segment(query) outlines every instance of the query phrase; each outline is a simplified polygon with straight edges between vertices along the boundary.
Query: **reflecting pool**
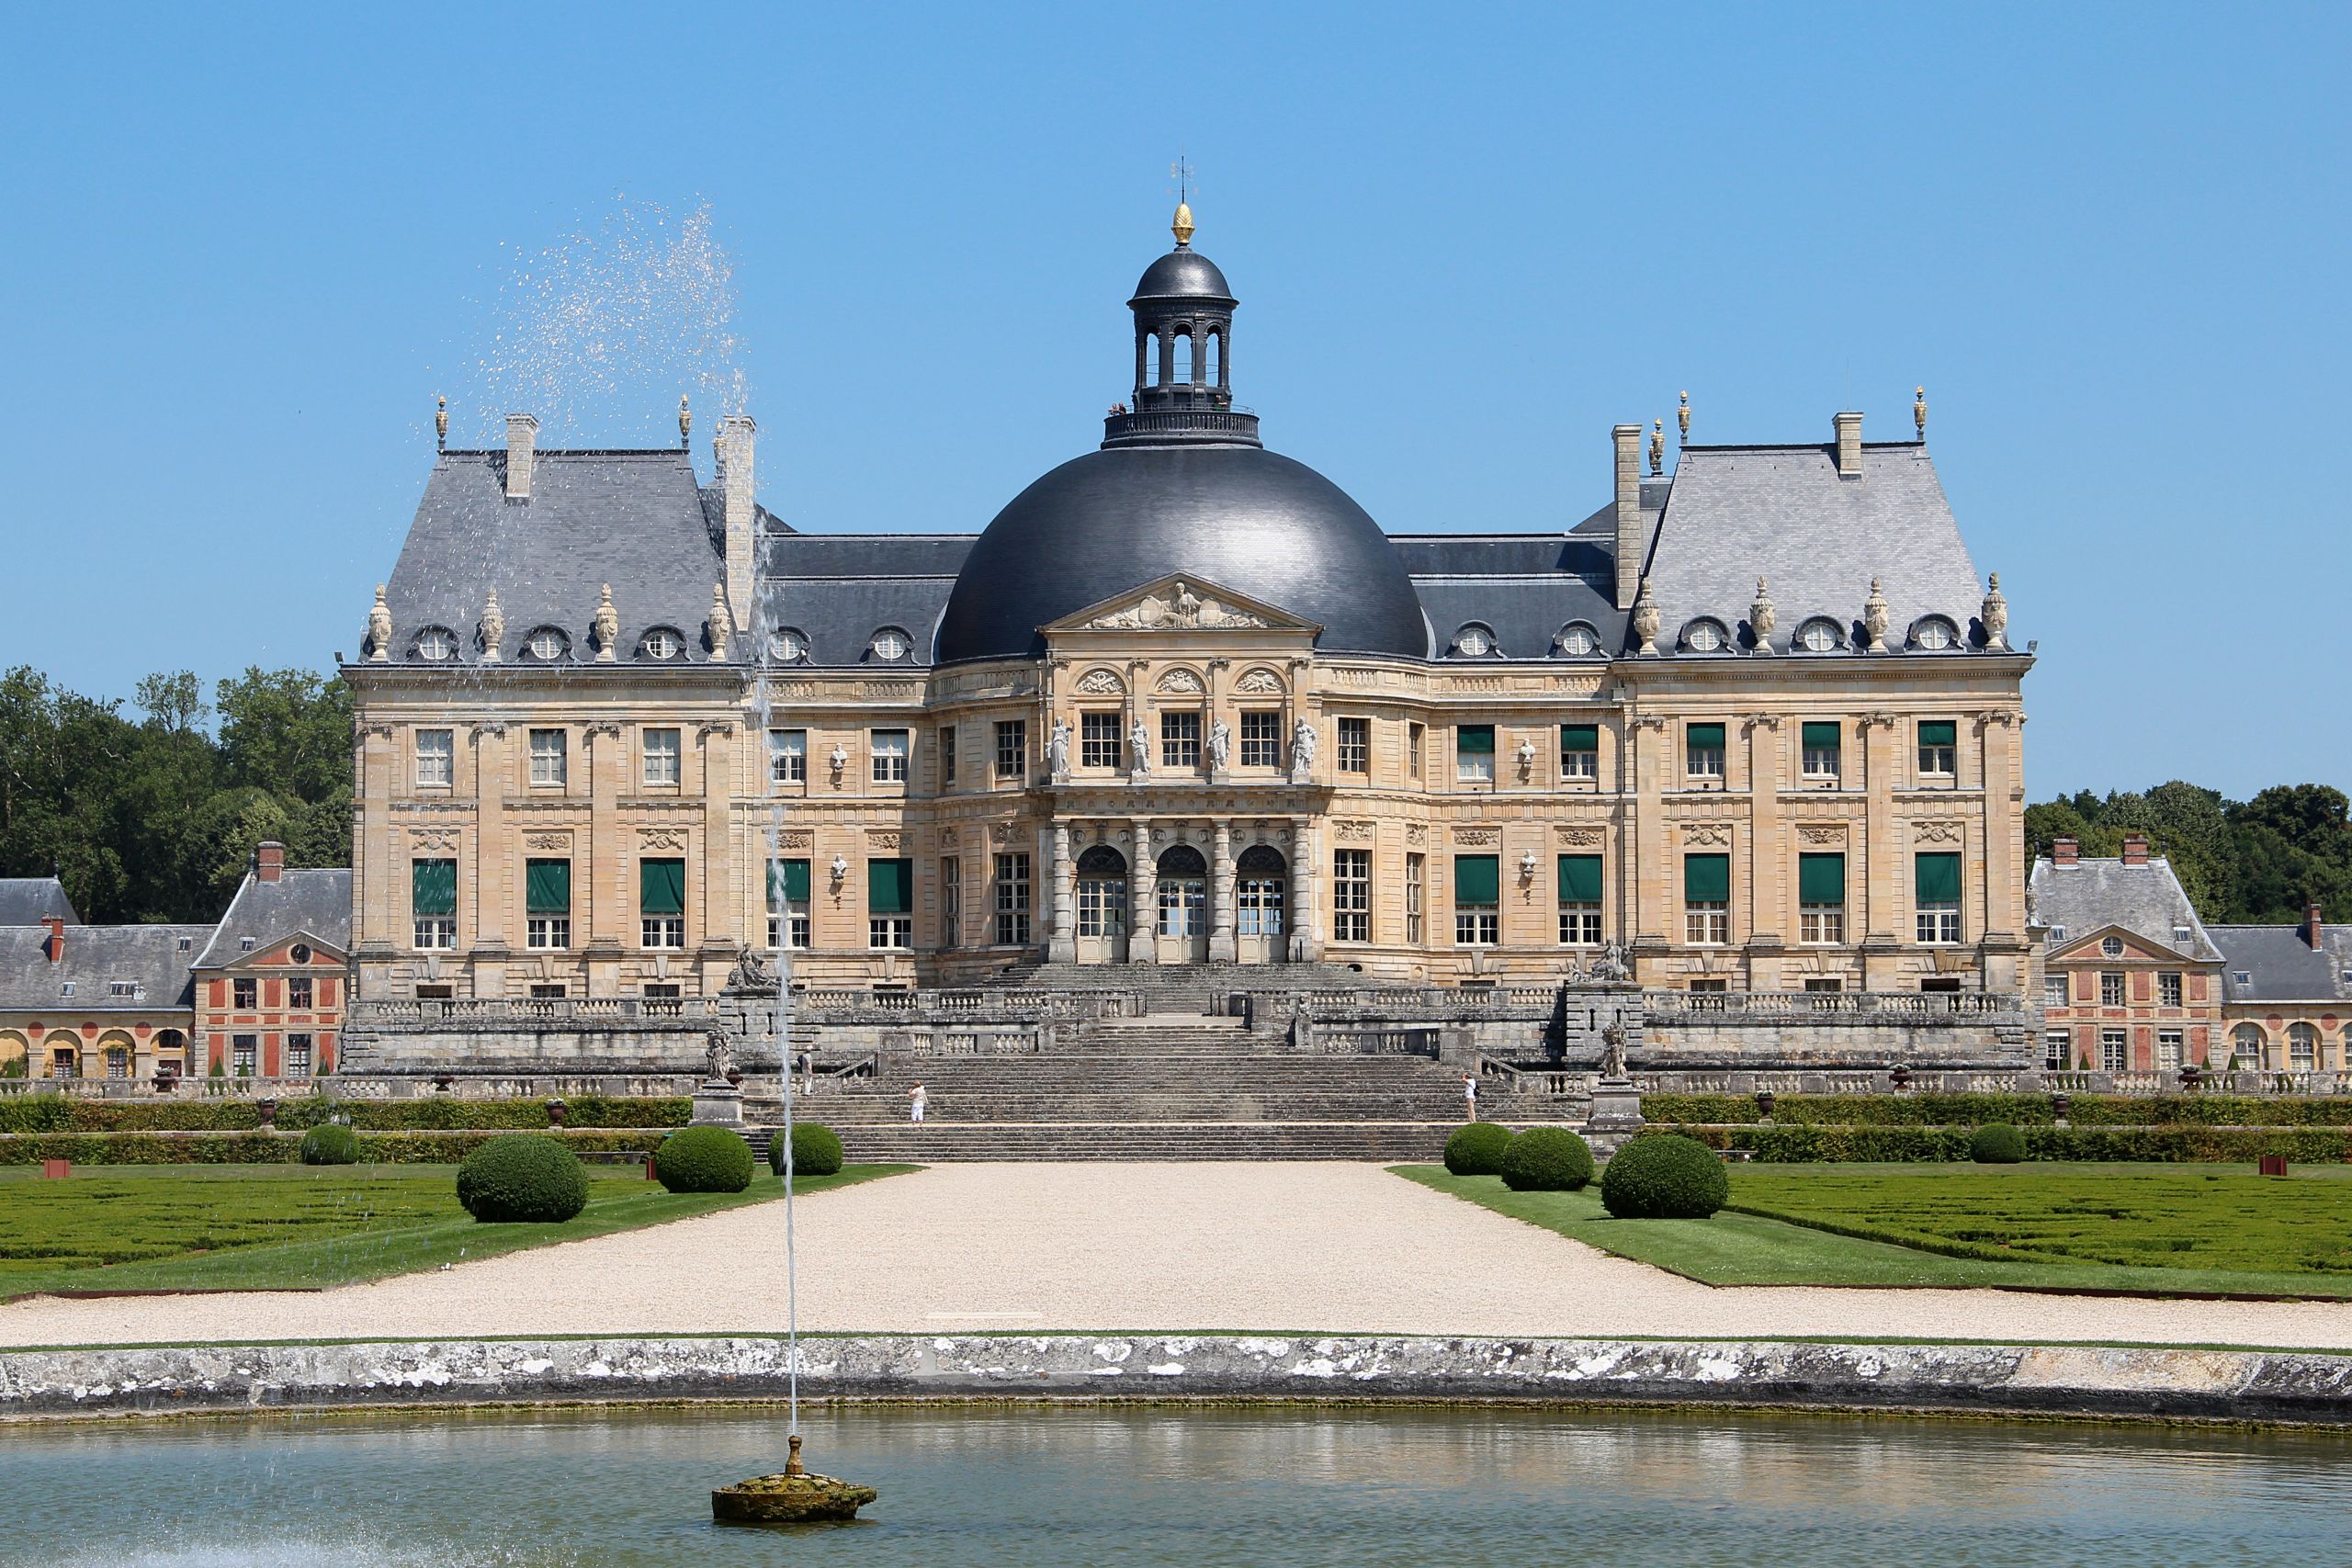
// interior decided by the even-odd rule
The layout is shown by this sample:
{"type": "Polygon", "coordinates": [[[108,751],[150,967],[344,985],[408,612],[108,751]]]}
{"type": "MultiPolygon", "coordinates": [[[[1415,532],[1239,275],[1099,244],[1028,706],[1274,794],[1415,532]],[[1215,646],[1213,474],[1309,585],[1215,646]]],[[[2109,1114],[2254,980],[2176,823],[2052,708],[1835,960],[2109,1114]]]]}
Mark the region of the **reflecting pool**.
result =
{"type": "Polygon", "coordinates": [[[1837,1565],[2333,1563],[2352,1556],[2352,1440],[2337,1435],[1828,1417],[1480,1409],[933,1409],[818,1412],[806,1424],[814,1467],[882,1488],[861,1523],[776,1532],[715,1528],[707,1517],[710,1485],[779,1467],[784,1425],[778,1411],[730,1409],[311,1417],[0,1429],[0,1563],[85,1565],[550,1565],[847,1564],[994,1565],[1445,1564],[1837,1565]]]}

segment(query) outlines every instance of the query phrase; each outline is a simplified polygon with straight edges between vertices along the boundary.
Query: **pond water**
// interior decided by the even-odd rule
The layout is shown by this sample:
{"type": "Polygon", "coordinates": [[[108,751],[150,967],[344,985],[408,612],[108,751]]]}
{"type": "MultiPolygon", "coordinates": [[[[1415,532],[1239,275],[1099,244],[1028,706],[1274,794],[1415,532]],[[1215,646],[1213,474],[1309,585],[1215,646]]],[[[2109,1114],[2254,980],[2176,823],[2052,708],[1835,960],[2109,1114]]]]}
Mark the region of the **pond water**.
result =
{"type": "Polygon", "coordinates": [[[2346,1561],[2352,1477],[2342,1436],[1925,1420],[1489,1410],[1096,1409],[897,1409],[820,1413],[806,1424],[814,1467],[880,1486],[884,1495],[855,1526],[746,1531],[708,1523],[709,1486],[779,1467],[784,1421],[769,1409],[309,1417],[0,1429],[0,1563],[187,1568],[361,1562],[376,1566],[830,1564],[1013,1565],[1442,1564],[1834,1565],[2317,1563],[2346,1561]]]}

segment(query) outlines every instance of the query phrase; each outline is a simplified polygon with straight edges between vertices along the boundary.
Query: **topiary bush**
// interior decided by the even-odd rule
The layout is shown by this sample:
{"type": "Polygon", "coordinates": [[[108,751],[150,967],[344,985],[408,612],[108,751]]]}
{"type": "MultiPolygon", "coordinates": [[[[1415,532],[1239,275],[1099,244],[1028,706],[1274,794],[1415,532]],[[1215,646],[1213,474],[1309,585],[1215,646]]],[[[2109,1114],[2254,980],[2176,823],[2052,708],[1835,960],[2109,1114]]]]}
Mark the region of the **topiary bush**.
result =
{"type": "Polygon", "coordinates": [[[1499,1173],[1506,1186],[1514,1191],[1559,1191],[1582,1190],[1592,1179],[1596,1166],[1589,1146],[1581,1136],[1560,1127],[1534,1127],[1514,1137],[1501,1162],[1499,1173]]]}
{"type": "Polygon", "coordinates": [[[1618,1151],[1606,1167],[1601,1182],[1602,1201],[1611,1214],[1620,1218],[1704,1218],[1722,1208],[1729,1198],[1728,1178],[1722,1161],[1713,1150],[1693,1138],[1670,1134],[1635,1136],[1618,1151]]]}
{"type": "Polygon", "coordinates": [[[1976,1129],[1971,1140],[1970,1152],[1973,1162],[1981,1164],[2007,1164],[2023,1162],[2026,1152],[2024,1138],[2018,1128],[2010,1124],[1996,1122],[1986,1124],[1976,1129]]]}
{"type": "MultiPolygon", "coordinates": [[[[841,1170],[845,1160],[840,1136],[820,1123],[796,1122],[789,1143],[796,1177],[833,1175],[841,1170]]],[[[779,1137],[770,1142],[769,1161],[773,1169],[781,1176],[785,1167],[786,1141],[779,1137]]]]}
{"type": "Polygon", "coordinates": [[[358,1163],[361,1157],[360,1141],[351,1127],[339,1123],[320,1123],[305,1132],[300,1141],[300,1154],[302,1164],[312,1166],[340,1166],[358,1163]]]}
{"type": "Polygon", "coordinates": [[[1514,1138],[1508,1129],[1492,1122],[1475,1122],[1465,1124],[1450,1136],[1444,1147],[1443,1162],[1449,1173],[1458,1176],[1500,1175],[1504,1158],[1514,1138]]]}
{"type": "Polygon", "coordinates": [[[751,1184],[754,1163],[750,1145],[739,1134],[726,1127],[707,1125],[684,1127],[665,1139],[654,1156],[657,1178],[670,1192],[741,1192],[751,1184]]]}
{"type": "Polygon", "coordinates": [[[478,1221],[489,1223],[560,1223],[576,1217],[585,1207],[588,1196],[586,1173],[576,1155],[562,1144],[543,1135],[513,1133],[490,1138],[464,1157],[458,1175],[458,1197],[462,1206],[478,1221]]]}

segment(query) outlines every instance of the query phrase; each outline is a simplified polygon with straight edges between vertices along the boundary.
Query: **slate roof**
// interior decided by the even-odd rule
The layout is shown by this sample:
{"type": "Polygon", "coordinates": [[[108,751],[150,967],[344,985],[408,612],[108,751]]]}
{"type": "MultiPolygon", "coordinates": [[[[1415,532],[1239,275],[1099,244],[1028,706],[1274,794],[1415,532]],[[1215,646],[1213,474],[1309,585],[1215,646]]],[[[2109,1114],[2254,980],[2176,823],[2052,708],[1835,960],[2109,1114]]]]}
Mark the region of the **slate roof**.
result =
{"type": "Polygon", "coordinates": [[[37,926],[47,918],[61,917],[70,925],[79,925],[78,917],[58,877],[0,878],[0,926],[37,926]]]}
{"type": "Polygon", "coordinates": [[[231,966],[248,953],[262,951],[300,931],[345,954],[349,952],[352,912],[352,872],[346,868],[285,869],[276,882],[264,881],[249,872],[231,902],[210,942],[199,952],[193,968],[205,969],[231,966]]]}
{"type": "Polygon", "coordinates": [[[2316,951],[2305,942],[2301,926],[2215,925],[2211,931],[2224,957],[2223,995],[2224,1002],[2352,1000],[2352,983],[2345,977],[2352,968],[2352,925],[2330,924],[2321,926],[2321,945],[2316,951]],[[2236,976],[2243,973],[2249,977],[2242,984],[2236,976]]]}
{"type": "Polygon", "coordinates": [[[808,643],[808,664],[820,668],[871,664],[883,669],[928,667],[932,660],[935,628],[976,535],[820,535],[797,533],[763,538],[760,557],[763,593],[777,625],[800,632],[808,643]],[[913,650],[906,660],[887,663],[875,660],[868,651],[875,634],[887,626],[907,631],[913,650]]]}
{"type": "Polygon", "coordinates": [[[1834,446],[1690,446],[1680,454],[1669,497],[1650,549],[1647,572],[1663,619],[1658,647],[1668,649],[1686,623],[1702,616],[1716,617],[1741,637],[1758,577],[1766,577],[1775,610],[1774,646],[1783,650],[1807,619],[1826,615],[1839,623],[1855,647],[1862,640],[1859,626],[1873,576],[1879,579],[1891,614],[1886,645],[1899,649],[1914,622],[1931,614],[1950,618],[1966,648],[1982,643],[1975,621],[1984,592],[1924,444],[1864,444],[1860,478],[1845,479],[1837,473],[1834,446]]]}
{"type": "Polygon", "coordinates": [[[215,929],[208,925],[69,926],[62,959],[52,964],[43,952],[44,927],[0,926],[0,1011],[29,1012],[63,1021],[72,1016],[193,1008],[190,969],[215,929]],[[109,993],[115,981],[132,981],[140,989],[132,998],[116,998],[109,993]],[[73,982],[75,994],[65,998],[62,987],[73,982]]]}
{"type": "MultiPolygon", "coordinates": [[[[536,452],[530,500],[507,501],[504,492],[507,453],[502,449],[439,454],[388,586],[387,602],[393,616],[392,661],[412,664],[417,633],[435,625],[458,634],[461,666],[480,662],[479,627],[488,593],[495,586],[504,619],[502,657],[513,663],[533,630],[553,625],[570,638],[569,664],[593,662],[592,627],[603,584],[611,583],[620,626],[619,658],[631,660],[645,631],[662,625],[683,633],[689,664],[708,661],[703,627],[725,567],[687,452],[671,450],[536,452]]],[[[744,639],[737,639],[729,650],[741,658],[744,639]]]]}
{"type": "Polygon", "coordinates": [[[2052,929],[2049,947],[2054,952],[2109,926],[2120,927],[2159,946],[2201,961],[2218,961],[2223,953],[2212,933],[2204,926],[2165,856],[2151,856],[2144,865],[2127,865],[2119,858],[2085,858],[2069,867],[2057,867],[2049,857],[2038,858],[2030,875],[2028,892],[2029,920],[2033,924],[2052,929]],[[2174,934],[2179,926],[2190,928],[2190,940],[2184,944],[2174,934]]]}

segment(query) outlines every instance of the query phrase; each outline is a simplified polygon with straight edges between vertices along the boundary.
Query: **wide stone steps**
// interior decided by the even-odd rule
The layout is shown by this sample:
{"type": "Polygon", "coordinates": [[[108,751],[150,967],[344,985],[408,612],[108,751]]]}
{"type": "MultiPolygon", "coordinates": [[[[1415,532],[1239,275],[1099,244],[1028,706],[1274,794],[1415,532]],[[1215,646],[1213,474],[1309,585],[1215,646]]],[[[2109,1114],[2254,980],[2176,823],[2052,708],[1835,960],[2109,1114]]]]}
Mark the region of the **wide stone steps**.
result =
{"type": "Polygon", "coordinates": [[[1040,1160],[1332,1160],[1397,1162],[1435,1160],[1456,1122],[1182,1122],[928,1123],[843,1128],[844,1154],[854,1161],[1040,1160]]]}
{"type": "MultiPolygon", "coordinates": [[[[1325,1094],[1287,1098],[1263,1094],[1098,1093],[1030,1095],[983,1092],[927,1095],[927,1115],[936,1122],[1115,1122],[1131,1121],[1267,1122],[1306,1117],[1318,1121],[1442,1120],[1459,1111],[1460,1100],[1415,1093],[1325,1094]]],[[[887,1096],[820,1097],[796,1102],[796,1115],[840,1127],[907,1122],[910,1103],[902,1093],[887,1096]]]]}

